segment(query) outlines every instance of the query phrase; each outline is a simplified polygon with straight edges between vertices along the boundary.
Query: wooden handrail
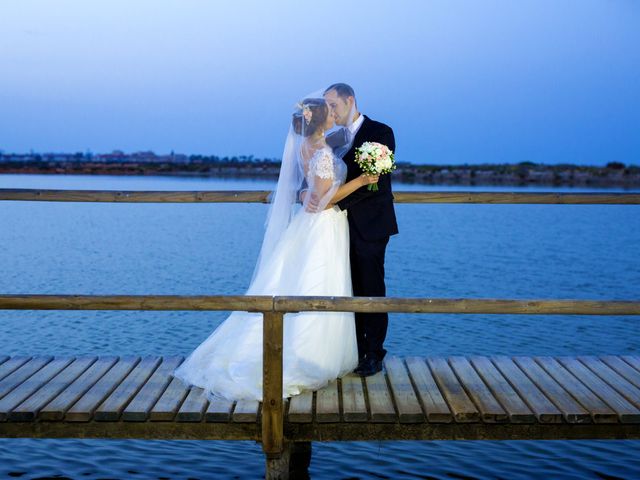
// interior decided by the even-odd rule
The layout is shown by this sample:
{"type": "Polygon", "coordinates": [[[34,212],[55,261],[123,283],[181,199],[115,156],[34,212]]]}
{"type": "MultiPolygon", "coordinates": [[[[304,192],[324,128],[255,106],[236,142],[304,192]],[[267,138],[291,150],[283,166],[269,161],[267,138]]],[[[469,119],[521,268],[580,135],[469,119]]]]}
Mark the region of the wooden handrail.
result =
{"type": "Polygon", "coordinates": [[[267,457],[268,470],[278,465],[285,449],[283,386],[283,325],[285,312],[312,311],[397,312],[410,313],[558,314],[567,315],[640,315],[640,301],[559,300],[453,299],[367,297],[220,296],[102,295],[0,295],[0,309],[39,310],[233,310],[261,312],[263,317],[263,390],[261,436],[263,450],[267,457]]]}
{"type": "MultiPolygon", "coordinates": [[[[101,190],[63,190],[41,189],[0,189],[0,200],[21,201],[93,202],[140,203],[267,203],[271,191],[123,191],[101,190]]],[[[464,191],[394,191],[395,203],[461,203],[486,204],[640,204],[640,193],[603,193],[595,192],[573,193],[538,192],[486,192],[464,191]]]]}
{"type": "Polygon", "coordinates": [[[45,201],[80,202],[110,202],[143,203],[149,202],[160,203],[266,203],[271,191],[122,191],[100,190],[62,190],[40,189],[0,189],[0,200],[45,201]]]}
{"type": "Polygon", "coordinates": [[[557,299],[470,299],[375,297],[321,297],[217,295],[210,296],[166,295],[31,295],[2,294],[0,298],[0,310],[141,310],[154,311],[173,310],[196,311],[233,311],[268,312],[331,311],[468,314],[579,315],[640,315],[640,301],[557,299]]]}
{"type": "Polygon", "coordinates": [[[303,311],[346,311],[375,313],[380,312],[416,313],[479,314],[517,314],[606,315],[640,315],[640,301],[586,300],[564,299],[479,299],[459,298],[455,299],[439,298],[362,297],[292,297],[276,296],[274,300],[274,309],[282,312],[303,311]]]}
{"type": "Polygon", "coordinates": [[[0,295],[0,309],[21,310],[131,310],[154,311],[174,310],[197,311],[239,311],[260,312],[273,310],[273,296],[253,296],[235,295],[223,296],[139,295],[28,295],[0,295]]]}

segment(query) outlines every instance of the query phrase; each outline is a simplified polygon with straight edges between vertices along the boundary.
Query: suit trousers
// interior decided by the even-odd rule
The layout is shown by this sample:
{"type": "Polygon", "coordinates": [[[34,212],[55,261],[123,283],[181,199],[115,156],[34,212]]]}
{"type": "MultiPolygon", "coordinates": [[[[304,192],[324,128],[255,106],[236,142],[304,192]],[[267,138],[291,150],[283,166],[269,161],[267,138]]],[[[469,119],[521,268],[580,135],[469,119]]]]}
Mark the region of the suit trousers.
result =
{"type": "MultiPolygon", "coordinates": [[[[350,257],[353,292],[354,296],[362,296],[381,297],[386,295],[386,289],[384,277],[385,273],[384,264],[386,247],[389,241],[389,237],[374,241],[368,241],[362,238],[354,228],[350,228],[350,257]]],[[[359,358],[371,357],[381,361],[387,352],[383,347],[388,325],[388,313],[361,313],[355,312],[356,332],[359,358]]]]}

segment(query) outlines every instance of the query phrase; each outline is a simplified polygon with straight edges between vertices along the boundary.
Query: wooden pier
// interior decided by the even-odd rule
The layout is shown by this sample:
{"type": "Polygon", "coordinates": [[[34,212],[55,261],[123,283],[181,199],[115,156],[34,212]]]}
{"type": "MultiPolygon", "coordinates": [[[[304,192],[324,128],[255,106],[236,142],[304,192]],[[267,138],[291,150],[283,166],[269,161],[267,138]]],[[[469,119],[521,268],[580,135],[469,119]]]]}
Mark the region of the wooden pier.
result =
{"type": "Polygon", "coordinates": [[[476,356],[387,358],[384,372],[365,378],[350,374],[315,392],[307,392],[286,401],[282,398],[283,327],[286,313],[305,311],[371,311],[430,313],[640,315],[640,302],[629,301],[389,298],[355,297],[164,296],[0,295],[0,309],[113,310],[241,310],[263,313],[263,401],[209,402],[203,389],[186,387],[170,375],[182,361],[183,357],[91,356],[69,357],[37,356],[0,357],[0,437],[46,437],[255,440],[261,442],[266,458],[267,478],[287,478],[294,464],[309,464],[311,441],[367,440],[492,439],[640,439],[640,358],[635,356],[537,357],[496,357],[476,356]]]}
{"type": "MultiPolygon", "coordinates": [[[[285,402],[284,437],[289,442],[387,439],[391,440],[526,439],[640,438],[640,356],[537,357],[475,356],[446,357],[390,357],[385,362],[385,371],[364,379],[351,373],[316,392],[306,392],[285,402]]],[[[183,357],[133,356],[33,356],[1,356],[0,361],[0,437],[46,437],[183,439],[262,440],[261,417],[262,405],[255,401],[208,401],[202,389],[186,387],[170,373],[183,361],[183,357]]]]}
{"type": "MultiPolygon", "coordinates": [[[[261,442],[266,458],[266,478],[287,478],[296,456],[309,460],[311,441],[373,440],[544,439],[640,439],[640,356],[629,355],[537,357],[474,356],[386,358],[384,371],[366,379],[350,374],[318,391],[304,393],[289,400],[282,400],[282,344],[285,313],[312,311],[542,315],[640,315],[640,300],[372,298],[336,297],[56,295],[0,295],[0,309],[37,310],[209,310],[261,312],[263,319],[263,401],[209,402],[201,388],[188,388],[170,375],[184,357],[136,356],[0,356],[0,437],[192,439],[253,440],[261,442]]],[[[137,192],[0,189],[0,200],[99,202],[266,202],[268,192],[137,192]]],[[[447,203],[640,204],[640,194],[461,192],[399,192],[395,201],[410,203],[447,203]]]]}

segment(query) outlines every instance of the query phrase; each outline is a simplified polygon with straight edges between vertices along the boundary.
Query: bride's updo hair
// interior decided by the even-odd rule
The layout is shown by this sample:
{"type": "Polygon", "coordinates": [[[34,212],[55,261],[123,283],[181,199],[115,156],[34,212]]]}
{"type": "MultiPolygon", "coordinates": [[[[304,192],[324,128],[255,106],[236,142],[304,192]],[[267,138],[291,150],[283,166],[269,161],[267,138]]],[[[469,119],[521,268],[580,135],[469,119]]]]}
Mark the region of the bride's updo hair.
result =
{"type": "Polygon", "coordinates": [[[302,101],[302,107],[294,113],[292,123],[294,130],[297,134],[302,134],[306,137],[313,135],[320,128],[325,124],[329,111],[327,104],[323,98],[307,98],[302,101]],[[310,119],[307,124],[307,120],[305,117],[305,110],[307,110],[307,118],[310,114],[310,119]]]}

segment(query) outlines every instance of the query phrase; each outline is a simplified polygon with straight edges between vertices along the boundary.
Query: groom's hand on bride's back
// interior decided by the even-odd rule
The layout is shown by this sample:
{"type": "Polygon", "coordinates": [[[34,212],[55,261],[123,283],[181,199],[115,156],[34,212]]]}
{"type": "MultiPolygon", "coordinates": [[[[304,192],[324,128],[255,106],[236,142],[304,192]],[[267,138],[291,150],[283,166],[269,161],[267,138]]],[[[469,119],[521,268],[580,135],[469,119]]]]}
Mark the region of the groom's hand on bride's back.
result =
{"type": "Polygon", "coordinates": [[[305,190],[304,194],[305,194],[303,198],[302,197],[302,201],[305,206],[305,210],[308,212],[312,213],[316,213],[318,210],[319,205],[319,201],[316,195],[312,193],[309,198],[305,205],[306,192],[307,193],[305,190]]]}
{"type": "Polygon", "coordinates": [[[300,201],[305,207],[305,210],[309,212],[314,212],[318,211],[319,201],[316,195],[312,193],[308,201],[305,206],[305,202],[308,192],[307,188],[303,190],[300,191],[299,198],[300,196],[300,201]]]}
{"type": "MultiPolygon", "coordinates": [[[[311,194],[311,196],[309,200],[305,206],[305,210],[310,213],[316,213],[320,211],[319,200],[315,194],[311,194]]],[[[334,207],[334,203],[328,202],[323,210],[330,209],[334,207]]],[[[301,199],[304,205],[304,198],[301,199]]],[[[304,193],[306,197],[306,192],[304,192],[304,193]]]]}

